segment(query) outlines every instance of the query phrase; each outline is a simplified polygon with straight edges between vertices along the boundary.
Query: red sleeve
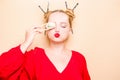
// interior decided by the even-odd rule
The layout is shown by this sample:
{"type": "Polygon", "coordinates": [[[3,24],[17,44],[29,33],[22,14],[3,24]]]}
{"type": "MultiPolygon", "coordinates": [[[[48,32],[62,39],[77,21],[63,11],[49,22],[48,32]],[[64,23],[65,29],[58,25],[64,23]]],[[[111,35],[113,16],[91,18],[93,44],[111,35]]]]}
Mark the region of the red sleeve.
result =
{"type": "Polygon", "coordinates": [[[25,53],[25,58],[24,67],[21,74],[20,75],[20,80],[36,80],[35,77],[35,70],[34,57],[35,51],[34,50],[30,50],[30,51],[25,53]]]}
{"type": "Polygon", "coordinates": [[[24,60],[24,56],[21,51],[20,48],[20,46],[18,46],[16,47],[11,49],[7,52],[4,52],[0,57],[0,80],[2,79],[3,80],[17,80],[17,79],[20,74],[21,73],[24,60]]]}
{"type": "Polygon", "coordinates": [[[82,77],[83,75],[83,80],[91,80],[88,72],[87,65],[84,55],[83,57],[83,70],[82,77]]]}

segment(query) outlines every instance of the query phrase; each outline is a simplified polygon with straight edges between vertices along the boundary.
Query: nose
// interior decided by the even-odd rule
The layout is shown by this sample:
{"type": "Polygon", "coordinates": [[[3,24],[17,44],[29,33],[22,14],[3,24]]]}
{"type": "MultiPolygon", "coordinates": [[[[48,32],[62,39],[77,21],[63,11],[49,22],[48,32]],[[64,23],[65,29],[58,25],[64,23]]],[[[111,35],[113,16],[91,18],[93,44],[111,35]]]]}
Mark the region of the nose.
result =
{"type": "Polygon", "coordinates": [[[60,29],[59,26],[56,25],[55,30],[55,32],[59,32],[60,29]]]}

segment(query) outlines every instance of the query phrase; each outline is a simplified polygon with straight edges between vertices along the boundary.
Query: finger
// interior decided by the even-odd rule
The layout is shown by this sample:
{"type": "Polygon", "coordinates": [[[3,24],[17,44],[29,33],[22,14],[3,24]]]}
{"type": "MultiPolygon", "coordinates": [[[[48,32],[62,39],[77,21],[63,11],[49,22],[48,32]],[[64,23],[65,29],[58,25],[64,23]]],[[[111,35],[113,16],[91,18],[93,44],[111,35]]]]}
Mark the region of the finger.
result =
{"type": "Polygon", "coordinates": [[[34,27],[34,29],[41,29],[41,27],[34,27]]]}
{"type": "Polygon", "coordinates": [[[34,29],[35,32],[40,33],[44,32],[44,29],[38,27],[34,29]]]}

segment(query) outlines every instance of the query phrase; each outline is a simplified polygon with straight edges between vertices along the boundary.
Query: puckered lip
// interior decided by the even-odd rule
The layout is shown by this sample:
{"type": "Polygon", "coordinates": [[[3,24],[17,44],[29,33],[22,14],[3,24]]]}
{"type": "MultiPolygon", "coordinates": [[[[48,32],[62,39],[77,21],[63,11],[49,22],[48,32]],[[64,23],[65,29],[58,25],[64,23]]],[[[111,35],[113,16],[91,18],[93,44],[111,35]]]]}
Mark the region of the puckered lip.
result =
{"type": "Polygon", "coordinates": [[[55,33],[54,35],[57,39],[58,37],[59,39],[60,35],[59,33],[55,33]]]}

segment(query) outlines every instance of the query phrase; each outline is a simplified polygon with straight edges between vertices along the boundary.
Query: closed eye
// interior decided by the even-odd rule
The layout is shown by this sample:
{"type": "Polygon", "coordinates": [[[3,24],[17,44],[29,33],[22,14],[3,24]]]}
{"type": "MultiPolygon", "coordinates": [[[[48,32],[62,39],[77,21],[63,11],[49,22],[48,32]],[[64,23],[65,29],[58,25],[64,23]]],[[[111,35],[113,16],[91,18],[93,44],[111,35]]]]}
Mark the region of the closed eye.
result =
{"type": "Polygon", "coordinates": [[[67,26],[67,24],[65,23],[61,23],[61,27],[63,28],[66,28],[67,26]]]}

